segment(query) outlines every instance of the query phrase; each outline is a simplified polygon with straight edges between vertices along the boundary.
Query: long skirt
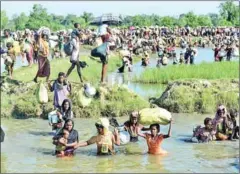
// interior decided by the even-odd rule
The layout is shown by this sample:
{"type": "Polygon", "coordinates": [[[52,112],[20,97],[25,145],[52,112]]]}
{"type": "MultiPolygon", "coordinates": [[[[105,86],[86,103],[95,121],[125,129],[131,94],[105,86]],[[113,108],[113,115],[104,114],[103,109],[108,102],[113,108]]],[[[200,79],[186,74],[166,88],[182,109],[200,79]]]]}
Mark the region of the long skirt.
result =
{"type": "Polygon", "coordinates": [[[50,76],[50,63],[48,59],[46,57],[38,56],[38,72],[37,76],[40,77],[46,77],[50,76]]]}
{"type": "Polygon", "coordinates": [[[30,52],[26,52],[26,57],[29,64],[32,63],[33,63],[33,48],[31,47],[29,51],[30,52]]]}

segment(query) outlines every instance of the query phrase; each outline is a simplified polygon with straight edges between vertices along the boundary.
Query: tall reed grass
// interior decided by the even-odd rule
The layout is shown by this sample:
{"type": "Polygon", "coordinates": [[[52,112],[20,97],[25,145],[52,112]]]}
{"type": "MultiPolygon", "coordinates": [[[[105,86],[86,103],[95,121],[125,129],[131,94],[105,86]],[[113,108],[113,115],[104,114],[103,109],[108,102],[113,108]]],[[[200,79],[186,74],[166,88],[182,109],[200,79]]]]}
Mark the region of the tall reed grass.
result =
{"type": "Polygon", "coordinates": [[[139,75],[135,75],[133,79],[133,81],[143,83],[160,83],[165,84],[169,82],[174,80],[185,79],[207,79],[211,80],[216,79],[223,79],[238,78],[239,76],[239,62],[232,61],[230,62],[224,62],[204,63],[206,62],[196,65],[170,65],[166,67],[147,69],[139,75]]]}

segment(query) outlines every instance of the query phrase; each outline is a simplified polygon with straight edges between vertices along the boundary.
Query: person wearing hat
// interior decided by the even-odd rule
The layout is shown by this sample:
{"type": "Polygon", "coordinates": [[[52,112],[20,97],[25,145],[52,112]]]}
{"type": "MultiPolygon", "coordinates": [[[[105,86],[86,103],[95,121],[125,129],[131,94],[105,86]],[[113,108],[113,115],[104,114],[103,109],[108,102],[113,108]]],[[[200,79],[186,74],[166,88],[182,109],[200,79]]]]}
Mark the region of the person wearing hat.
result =
{"type": "Polygon", "coordinates": [[[142,58],[142,66],[147,66],[149,63],[149,55],[146,50],[145,52],[144,50],[144,58],[142,58]]]}
{"type": "Polygon", "coordinates": [[[109,131],[109,120],[106,118],[100,118],[95,124],[95,125],[97,129],[97,135],[93,136],[87,141],[83,142],[79,142],[75,147],[75,148],[87,146],[92,144],[96,143],[97,147],[97,155],[111,155],[115,154],[114,149],[114,144],[119,145],[120,145],[120,140],[117,129],[114,130],[114,135],[113,133],[109,131]]]}
{"type": "Polygon", "coordinates": [[[130,115],[129,120],[124,123],[124,129],[129,132],[130,136],[130,142],[137,142],[138,140],[138,129],[143,131],[147,131],[151,129],[147,128],[144,127],[144,126],[139,123],[139,113],[137,111],[133,111],[130,115]]]}

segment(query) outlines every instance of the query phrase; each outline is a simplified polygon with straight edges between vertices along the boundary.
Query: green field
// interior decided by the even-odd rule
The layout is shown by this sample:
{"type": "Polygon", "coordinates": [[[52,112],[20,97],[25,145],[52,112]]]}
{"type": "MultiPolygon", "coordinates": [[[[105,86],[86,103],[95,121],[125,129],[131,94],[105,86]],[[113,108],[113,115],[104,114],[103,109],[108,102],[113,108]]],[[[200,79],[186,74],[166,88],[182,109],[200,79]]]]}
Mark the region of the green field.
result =
{"type": "Polygon", "coordinates": [[[162,68],[159,68],[147,69],[139,75],[134,76],[134,80],[135,82],[146,83],[159,83],[166,84],[171,81],[175,80],[179,80],[198,79],[206,79],[210,80],[221,79],[229,79],[238,78],[239,76],[239,62],[234,61],[230,62],[221,62],[207,63],[203,63],[196,65],[177,65],[179,66],[170,65],[166,67],[162,68]]]}

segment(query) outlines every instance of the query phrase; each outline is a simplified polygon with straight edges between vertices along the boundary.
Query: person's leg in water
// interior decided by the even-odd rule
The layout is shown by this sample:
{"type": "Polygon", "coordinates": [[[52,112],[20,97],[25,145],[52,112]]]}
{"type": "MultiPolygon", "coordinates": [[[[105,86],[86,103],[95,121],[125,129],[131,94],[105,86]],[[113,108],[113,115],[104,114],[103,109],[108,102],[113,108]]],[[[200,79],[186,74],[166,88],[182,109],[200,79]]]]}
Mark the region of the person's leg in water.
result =
{"type": "Polygon", "coordinates": [[[81,69],[80,63],[79,59],[76,63],[77,67],[77,70],[81,83],[83,83],[81,72],[80,68],[81,69]]]}

